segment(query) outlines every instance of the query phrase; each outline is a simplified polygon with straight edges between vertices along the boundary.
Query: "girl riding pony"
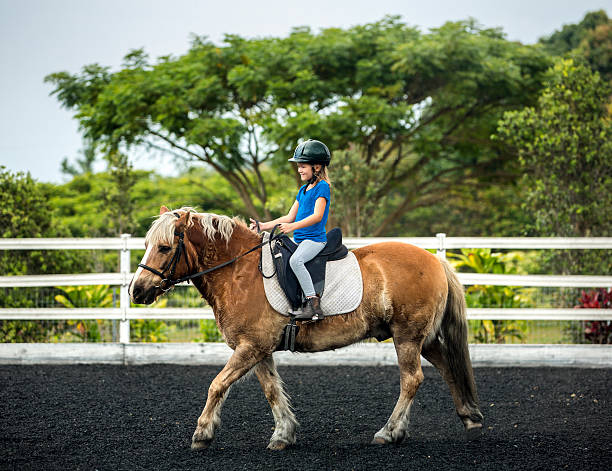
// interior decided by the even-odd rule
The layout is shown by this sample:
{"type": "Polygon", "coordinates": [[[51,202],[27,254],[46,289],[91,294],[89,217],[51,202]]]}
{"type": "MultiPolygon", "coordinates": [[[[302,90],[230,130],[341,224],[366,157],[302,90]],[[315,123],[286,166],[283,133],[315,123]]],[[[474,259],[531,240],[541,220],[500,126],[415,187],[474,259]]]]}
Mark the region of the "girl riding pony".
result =
{"type": "MultiPolygon", "coordinates": [[[[306,299],[306,304],[302,312],[295,317],[299,320],[316,320],[323,319],[324,315],[320,307],[320,299],[315,291],[311,277],[304,265],[323,250],[327,242],[325,226],[328,218],[330,206],[330,184],[326,168],[329,164],[331,159],[330,151],[325,144],[317,140],[310,139],[298,145],[290,162],[296,162],[301,179],[305,183],[299,190],[295,201],[287,215],[268,222],[260,223],[261,230],[269,230],[278,224],[281,232],[286,233],[293,232],[293,239],[299,245],[290,260],[290,265],[297,278],[306,299]]],[[[251,219],[250,229],[255,230],[257,222],[251,219]]]]}

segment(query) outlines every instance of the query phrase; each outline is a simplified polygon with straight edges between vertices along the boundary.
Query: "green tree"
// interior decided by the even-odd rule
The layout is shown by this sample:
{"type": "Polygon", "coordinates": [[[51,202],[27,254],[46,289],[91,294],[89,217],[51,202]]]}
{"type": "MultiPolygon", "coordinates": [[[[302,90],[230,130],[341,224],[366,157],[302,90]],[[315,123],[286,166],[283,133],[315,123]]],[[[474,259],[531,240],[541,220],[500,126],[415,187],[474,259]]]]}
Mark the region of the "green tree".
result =
{"type": "Polygon", "coordinates": [[[82,158],[77,158],[74,164],[69,162],[68,158],[64,158],[61,163],[61,172],[64,174],[72,177],[86,173],[93,173],[93,165],[96,159],[95,146],[90,142],[86,142],[84,149],[80,151],[82,158]]]}
{"type": "Polygon", "coordinates": [[[473,21],[450,23],[425,35],[390,16],[378,22],[344,30],[331,28],[314,35],[308,28],[297,28],[286,38],[247,39],[228,35],[220,46],[198,37],[184,56],[163,58],[151,64],[143,51],[137,49],[126,56],[123,69],[115,73],[96,64],[85,67],[80,74],[54,73],[46,78],[62,105],[73,110],[87,138],[108,150],[142,145],[162,150],[182,159],[202,162],[220,174],[235,189],[248,215],[271,217],[270,186],[264,167],[270,163],[278,170],[286,173],[287,159],[300,138],[315,137],[327,142],[332,150],[356,151],[363,162],[377,168],[387,168],[386,186],[370,196],[377,202],[394,202],[387,217],[373,230],[373,234],[384,234],[402,214],[419,207],[435,204],[456,188],[492,183],[514,177],[511,155],[489,137],[503,112],[532,103],[540,88],[542,75],[551,62],[541,49],[506,41],[501,31],[481,28],[473,21]]]}
{"type": "MultiPolygon", "coordinates": [[[[64,237],[71,235],[60,221],[52,219],[52,209],[49,203],[49,186],[40,184],[33,180],[29,173],[12,173],[0,165],[0,194],[2,198],[0,209],[0,230],[3,238],[64,237]]],[[[10,251],[2,250],[0,254],[0,271],[5,275],[25,275],[55,273],[72,273],[87,270],[88,260],[76,251],[34,250],[22,250],[10,251]]],[[[20,321],[0,321],[0,342],[13,342],[34,341],[46,338],[47,330],[40,322],[20,321]]],[[[35,307],[34,297],[21,289],[14,288],[0,291],[0,307],[35,307]]]]}
{"type": "Polygon", "coordinates": [[[103,197],[103,201],[105,209],[104,226],[107,230],[109,235],[117,236],[123,233],[131,233],[135,227],[134,218],[134,212],[135,208],[132,190],[135,183],[135,176],[126,154],[115,152],[111,152],[107,157],[109,169],[109,174],[112,184],[104,188],[103,197]]]}
{"type": "Polygon", "coordinates": [[[579,47],[582,41],[595,29],[601,25],[606,24],[610,21],[604,9],[586,13],[584,18],[577,24],[566,24],[561,29],[554,32],[551,35],[540,38],[539,42],[545,46],[552,53],[556,55],[562,55],[579,47]]]}
{"type": "MultiPolygon", "coordinates": [[[[499,124],[498,137],[513,147],[523,170],[526,191],[523,207],[532,219],[531,225],[533,233],[542,236],[609,236],[612,232],[612,220],[609,213],[612,202],[612,124],[608,107],[611,88],[587,67],[569,60],[563,60],[556,64],[551,73],[550,78],[538,101],[537,107],[528,107],[520,111],[508,112],[499,124]]],[[[561,272],[569,272],[576,270],[593,270],[597,273],[606,273],[609,269],[609,254],[593,253],[587,256],[593,259],[589,263],[583,254],[573,250],[554,257],[561,272]]]]}
{"type": "Polygon", "coordinates": [[[556,31],[549,36],[541,38],[539,42],[545,46],[548,51],[558,56],[572,55],[586,59],[592,69],[598,71],[603,78],[608,81],[612,81],[612,19],[608,18],[604,9],[592,12],[588,12],[580,23],[564,25],[561,30],[556,31]]]}
{"type": "MultiPolygon", "coordinates": [[[[0,208],[0,230],[3,238],[66,237],[71,234],[62,223],[52,218],[53,211],[49,202],[50,186],[35,182],[29,173],[13,173],[0,166],[0,195],[2,195],[2,204],[0,208]]],[[[20,251],[0,251],[0,269],[4,274],[13,275],[60,273],[69,267],[81,267],[85,266],[76,252],[66,251],[18,250],[20,251]]]]}
{"type": "Polygon", "coordinates": [[[473,188],[469,191],[454,191],[443,201],[430,206],[419,207],[403,215],[392,227],[391,232],[400,236],[431,236],[437,233],[445,233],[449,236],[510,237],[525,236],[530,222],[522,206],[523,193],[524,189],[520,181],[511,181],[491,186],[481,185],[473,188]]]}
{"type": "Polygon", "coordinates": [[[576,51],[578,55],[582,55],[590,65],[592,69],[599,72],[603,79],[612,82],[612,20],[608,20],[606,23],[599,25],[587,34],[576,51]]]}
{"type": "MultiPolygon", "coordinates": [[[[218,213],[233,216],[245,215],[246,211],[241,199],[231,185],[216,172],[199,167],[188,169],[183,173],[175,177],[162,176],[152,171],[135,170],[131,172],[134,181],[130,192],[133,206],[131,234],[135,236],[144,236],[162,204],[172,208],[191,206],[201,211],[218,213]]],[[[117,234],[109,232],[106,226],[109,215],[106,202],[109,189],[114,185],[112,175],[107,171],[93,174],[76,175],[70,182],[59,185],[49,185],[50,198],[48,203],[53,209],[54,218],[62,221],[75,237],[99,237],[117,234]]],[[[295,196],[292,187],[293,177],[265,169],[264,176],[271,182],[272,190],[269,195],[268,204],[272,214],[277,215],[287,211],[295,196]]]]}
{"type": "Polygon", "coordinates": [[[330,214],[330,226],[340,226],[345,236],[361,237],[367,234],[373,233],[383,220],[391,205],[389,196],[378,197],[378,195],[385,192],[385,188],[389,178],[392,162],[376,159],[369,164],[361,158],[360,152],[354,148],[349,150],[336,152],[334,156],[334,166],[335,170],[332,175],[333,184],[333,210],[330,214]]]}
{"type": "Polygon", "coordinates": [[[555,65],[547,86],[539,98],[537,107],[528,107],[523,110],[506,113],[499,125],[498,133],[501,138],[515,149],[529,187],[524,206],[533,216],[534,229],[541,235],[552,236],[608,236],[612,228],[612,220],[608,214],[612,203],[612,139],[612,123],[607,106],[610,89],[597,74],[571,60],[564,60],[555,65]]]}

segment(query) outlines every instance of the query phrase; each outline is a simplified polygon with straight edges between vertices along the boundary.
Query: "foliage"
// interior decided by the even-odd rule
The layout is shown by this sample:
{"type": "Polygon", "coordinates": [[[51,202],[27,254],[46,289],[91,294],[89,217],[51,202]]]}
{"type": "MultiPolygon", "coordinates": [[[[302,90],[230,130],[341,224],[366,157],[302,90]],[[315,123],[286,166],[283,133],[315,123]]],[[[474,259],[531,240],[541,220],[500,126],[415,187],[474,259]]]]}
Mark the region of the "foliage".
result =
{"type": "MultiPolygon", "coordinates": [[[[586,67],[571,60],[562,60],[552,69],[546,87],[539,98],[537,107],[528,107],[520,111],[508,112],[499,124],[498,137],[515,148],[524,175],[523,180],[525,191],[523,208],[532,217],[531,230],[533,235],[548,236],[606,236],[612,232],[612,219],[609,215],[609,209],[612,205],[612,141],[612,121],[606,106],[609,101],[610,87],[586,67]]],[[[593,270],[600,273],[609,269],[609,255],[599,260],[594,258],[588,261],[574,250],[554,255],[549,264],[562,273],[569,273],[580,269],[593,270]]]]}
{"type": "MultiPolygon", "coordinates": [[[[52,208],[49,202],[49,187],[38,183],[32,179],[30,175],[19,172],[13,174],[0,165],[0,195],[2,195],[2,204],[0,208],[0,233],[3,238],[64,237],[70,235],[65,226],[52,218],[52,208]]],[[[0,271],[5,275],[28,275],[51,273],[71,273],[87,270],[88,261],[77,251],[33,250],[4,251],[0,252],[0,271]]],[[[40,322],[26,321],[0,321],[0,342],[31,342],[46,338],[47,330],[40,322]]],[[[7,289],[0,292],[0,307],[33,307],[33,303],[19,289],[7,289]]]]}
{"type": "MultiPolygon", "coordinates": [[[[465,268],[476,273],[508,274],[517,273],[516,258],[521,256],[517,253],[501,254],[492,254],[490,249],[462,249],[460,254],[449,253],[448,257],[453,260],[455,268],[465,268]]],[[[469,307],[476,308],[489,308],[493,307],[502,308],[515,308],[526,307],[530,305],[530,300],[526,294],[527,290],[504,286],[494,286],[472,285],[466,289],[466,301],[469,307]]],[[[470,321],[470,325],[475,341],[479,343],[504,343],[509,339],[514,338],[518,340],[523,340],[527,329],[526,321],[486,320],[470,321]]]]}
{"type": "MultiPolygon", "coordinates": [[[[191,206],[201,211],[230,215],[245,215],[245,209],[239,197],[230,185],[219,174],[199,168],[192,168],[176,177],[164,177],[149,171],[133,171],[134,184],[130,190],[133,208],[133,235],[141,237],[145,235],[162,204],[172,208],[191,206]]],[[[71,233],[78,237],[104,236],[115,235],[108,232],[107,221],[111,216],[105,201],[105,193],[108,187],[113,185],[111,175],[107,172],[74,176],[72,180],[64,184],[50,187],[51,196],[50,203],[54,209],[53,216],[67,225],[71,233]]],[[[291,187],[292,177],[288,175],[279,175],[267,169],[264,173],[276,184],[268,199],[269,211],[273,214],[285,213],[291,205],[295,196],[294,191],[291,187]]]]}
{"type": "Polygon", "coordinates": [[[200,325],[199,329],[201,336],[193,341],[200,342],[220,342],[224,340],[216,324],[216,320],[204,319],[199,321],[200,325]]]}
{"type": "Polygon", "coordinates": [[[612,21],[610,18],[606,23],[599,25],[586,36],[575,53],[578,57],[584,57],[592,69],[600,73],[602,79],[612,82],[612,21]]]}
{"type": "MultiPolygon", "coordinates": [[[[612,344],[612,321],[586,321],[582,323],[584,339],[587,343],[600,344],[612,344]]],[[[580,302],[575,308],[591,308],[612,309],[612,289],[608,290],[602,288],[588,293],[582,290],[580,302]]]]}
{"type": "Polygon", "coordinates": [[[103,203],[106,210],[104,214],[104,226],[113,236],[118,236],[124,233],[132,233],[134,226],[134,220],[133,215],[135,208],[133,196],[131,191],[136,179],[131,166],[126,155],[120,153],[112,152],[107,156],[109,167],[109,174],[112,184],[104,188],[103,195],[103,203]]]}
{"type": "Polygon", "coordinates": [[[73,177],[75,176],[94,172],[93,165],[96,159],[95,146],[90,142],[86,142],[85,148],[81,152],[82,158],[77,158],[75,164],[69,162],[68,158],[64,158],[61,163],[61,172],[66,175],[73,177]]]}
{"type": "Polygon", "coordinates": [[[391,175],[389,171],[392,163],[376,160],[369,164],[364,161],[356,148],[346,151],[339,151],[334,154],[334,166],[335,170],[332,175],[333,196],[332,201],[333,210],[330,214],[330,226],[340,226],[345,236],[361,237],[365,234],[373,233],[388,212],[387,208],[389,207],[388,196],[378,197],[376,196],[385,192],[385,188],[391,175]]]}
{"type": "Polygon", "coordinates": [[[146,319],[130,320],[130,337],[131,341],[142,342],[164,342],[168,340],[168,327],[166,323],[160,320],[146,319]]]}
{"type": "MultiPolygon", "coordinates": [[[[60,287],[61,293],[55,296],[55,300],[61,305],[67,308],[92,308],[97,307],[104,308],[113,306],[114,302],[112,291],[108,285],[100,285],[98,286],[74,286],[60,287]]],[[[102,330],[110,328],[110,322],[102,320],[67,320],[65,323],[68,330],[74,335],[83,341],[102,341],[102,330]]],[[[61,339],[65,340],[65,336],[61,339]]]]}
{"type": "MultiPolygon", "coordinates": [[[[63,225],[52,219],[52,208],[49,202],[49,192],[47,187],[34,181],[29,174],[18,172],[13,174],[0,165],[0,195],[2,195],[2,204],[0,208],[0,229],[1,237],[8,238],[60,237],[70,235],[63,225]]],[[[67,251],[47,251],[34,250],[30,251],[0,251],[0,270],[6,275],[42,274],[47,273],[60,273],[69,267],[82,267],[83,263],[79,262],[75,252],[67,251]]]]}
{"type": "Polygon", "coordinates": [[[47,338],[48,330],[43,324],[37,321],[0,321],[0,343],[25,343],[42,341],[47,338]]]}
{"type": "MultiPolygon", "coordinates": [[[[170,329],[164,321],[152,319],[134,319],[130,321],[130,340],[134,342],[163,342],[168,341],[168,334],[170,329]]],[[[162,298],[158,298],[150,307],[157,308],[165,308],[168,304],[168,300],[167,296],[162,298]]],[[[140,307],[137,305],[132,305],[132,307],[140,307]]]]}
{"type": "MultiPolygon", "coordinates": [[[[65,287],[61,288],[62,293],[54,297],[58,303],[68,308],[79,308],[92,307],[105,308],[112,307],[115,302],[111,288],[107,285],[89,286],[65,287]]],[[[164,321],[149,319],[130,320],[130,337],[131,341],[152,342],[162,342],[168,340],[168,327],[164,321]]],[[[67,320],[66,324],[72,334],[84,341],[102,341],[104,331],[112,328],[112,322],[101,320],[67,320]]],[[[166,307],[167,299],[161,299],[155,303],[154,307],[161,308],[166,307]]],[[[65,334],[62,340],[66,339],[65,334]]]]}
{"type": "Polygon", "coordinates": [[[528,222],[521,207],[522,187],[514,182],[506,184],[500,184],[490,187],[476,186],[470,191],[459,191],[453,192],[443,201],[427,207],[418,208],[402,216],[392,227],[391,233],[401,236],[429,236],[442,232],[450,236],[483,236],[516,237],[525,235],[525,228],[528,222]]]}
{"type": "Polygon", "coordinates": [[[566,24],[559,30],[546,37],[541,38],[539,42],[545,46],[552,53],[556,55],[562,55],[579,47],[581,43],[589,33],[593,31],[596,27],[609,22],[609,18],[603,9],[598,11],[588,12],[580,23],[576,24],[566,24]]]}
{"type": "MultiPolygon", "coordinates": [[[[164,299],[167,300],[169,306],[194,308],[201,307],[203,302],[202,297],[198,291],[192,287],[172,290],[164,299]]],[[[224,339],[219,331],[215,320],[209,319],[202,319],[198,321],[199,323],[199,335],[191,341],[195,342],[219,342],[224,339]]],[[[192,323],[186,321],[187,327],[192,323]]],[[[180,330],[181,323],[177,326],[180,330]]]]}
{"type": "Polygon", "coordinates": [[[562,29],[546,37],[540,39],[540,43],[544,45],[553,55],[567,55],[584,58],[592,69],[599,72],[606,81],[612,81],[612,19],[609,18],[604,10],[592,12],[588,12],[580,23],[564,25],[562,29]]]}
{"type": "Polygon", "coordinates": [[[119,152],[109,152],[105,157],[108,167],[107,172],[93,173],[92,163],[95,158],[95,150],[91,144],[84,152],[86,161],[77,160],[77,164],[81,167],[81,171],[64,162],[61,167],[70,167],[65,171],[72,174],[73,179],[64,185],[52,187],[53,195],[52,204],[56,210],[55,217],[68,221],[72,233],[76,235],[106,237],[118,236],[123,233],[132,233],[135,228],[134,213],[136,206],[133,185],[147,176],[148,172],[134,170],[126,155],[119,152]]]}
{"type": "Polygon", "coordinates": [[[46,77],[61,104],[74,112],[86,136],[106,151],[141,146],[160,150],[183,160],[204,162],[231,184],[248,216],[271,217],[269,202],[271,182],[263,170],[267,162],[286,173],[286,161],[299,139],[314,137],[327,142],[333,151],[358,149],[361,160],[368,165],[388,168],[387,185],[375,194],[375,203],[393,202],[392,212],[378,224],[373,236],[384,233],[403,214],[418,207],[431,205],[445,197],[453,189],[513,178],[512,155],[489,138],[502,112],[532,103],[541,85],[542,75],[551,62],[541,49],[505,40],[501,31],[480,28],[474,21],[450,23],[425,34],[400,22],[395,16],[377,22],[344,30],[331,28],[314,35],[308,28],[297,28],[286,38],[246,39],[229,34],[220,46],[198,37],[183,57],[164,57],[152,64],[141,49],[127,54],[123,68],[114,73],[98,65],[85,66],[80,74],[56,73],[46,77]]]}
{"type": "Polygon", "coordinates": [[[517,150],[519,160],[523,168],[528,190],[524,207],[534,215],[534,227],[541,235],[574,236],[605,235],[612,227],[612,223],[607,212],[612,202],[612,197],[609,190],[612,185],[612,122],[605,107],[610,91],[609,87],[587,68],[570,60],[556,64],[546,88],[539,99],[537,108],[529,107],[520,111],[508,112],[499,126],[499,136],[517,150]]]}
{"type": "Polygon", "coordinates": [[[60,287],[61,293],[55,296],[55,300],[60,304],[68,308],[73,308],[100,307],[98,308],[112,307],[114,301],[112,291],[108,285],[100,285],[98,286],[72,286],[60,287]]]}

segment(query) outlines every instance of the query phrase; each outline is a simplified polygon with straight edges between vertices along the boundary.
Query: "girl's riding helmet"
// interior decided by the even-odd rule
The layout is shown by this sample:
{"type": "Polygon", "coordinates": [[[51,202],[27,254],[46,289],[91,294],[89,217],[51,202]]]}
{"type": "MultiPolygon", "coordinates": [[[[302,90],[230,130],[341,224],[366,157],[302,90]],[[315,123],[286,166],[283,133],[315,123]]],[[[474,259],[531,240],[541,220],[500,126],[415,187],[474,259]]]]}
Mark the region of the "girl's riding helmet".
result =
{"type": "Polygon", "coordinates": [[[310,139],[298,145],[295,150],[292,158],[287,161],[301,163],[329,165],[331,158],[331,154],[327,146],[322,142],[317,140],[310,139]]]}

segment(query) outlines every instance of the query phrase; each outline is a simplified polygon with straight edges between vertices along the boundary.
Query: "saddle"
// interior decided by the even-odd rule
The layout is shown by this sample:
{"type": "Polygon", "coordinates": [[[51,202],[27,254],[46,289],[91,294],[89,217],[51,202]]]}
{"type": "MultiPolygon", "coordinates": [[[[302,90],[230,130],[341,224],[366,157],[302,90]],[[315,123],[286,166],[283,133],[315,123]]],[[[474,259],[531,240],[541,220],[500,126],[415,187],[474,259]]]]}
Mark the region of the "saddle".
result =
{"type": "MultiPolygon", "coordinates": [[[[290,258],[297,248],[297,244],[285,234],[275,239],[271,247],[275,269],[278,281],[294,311],[302,307],[304,296],[300,285],[289,263],[290,258]]],[[[313,259],[305,264],[305,266],[311,276],[316,293],[321,297],[324,290],[327,261],[339,260],[345,258],[348,254],[348,249],[342,243],[342,234],[340,228],[334,228],[327,233],[327,243],[323,250],[313,259]]]]}

